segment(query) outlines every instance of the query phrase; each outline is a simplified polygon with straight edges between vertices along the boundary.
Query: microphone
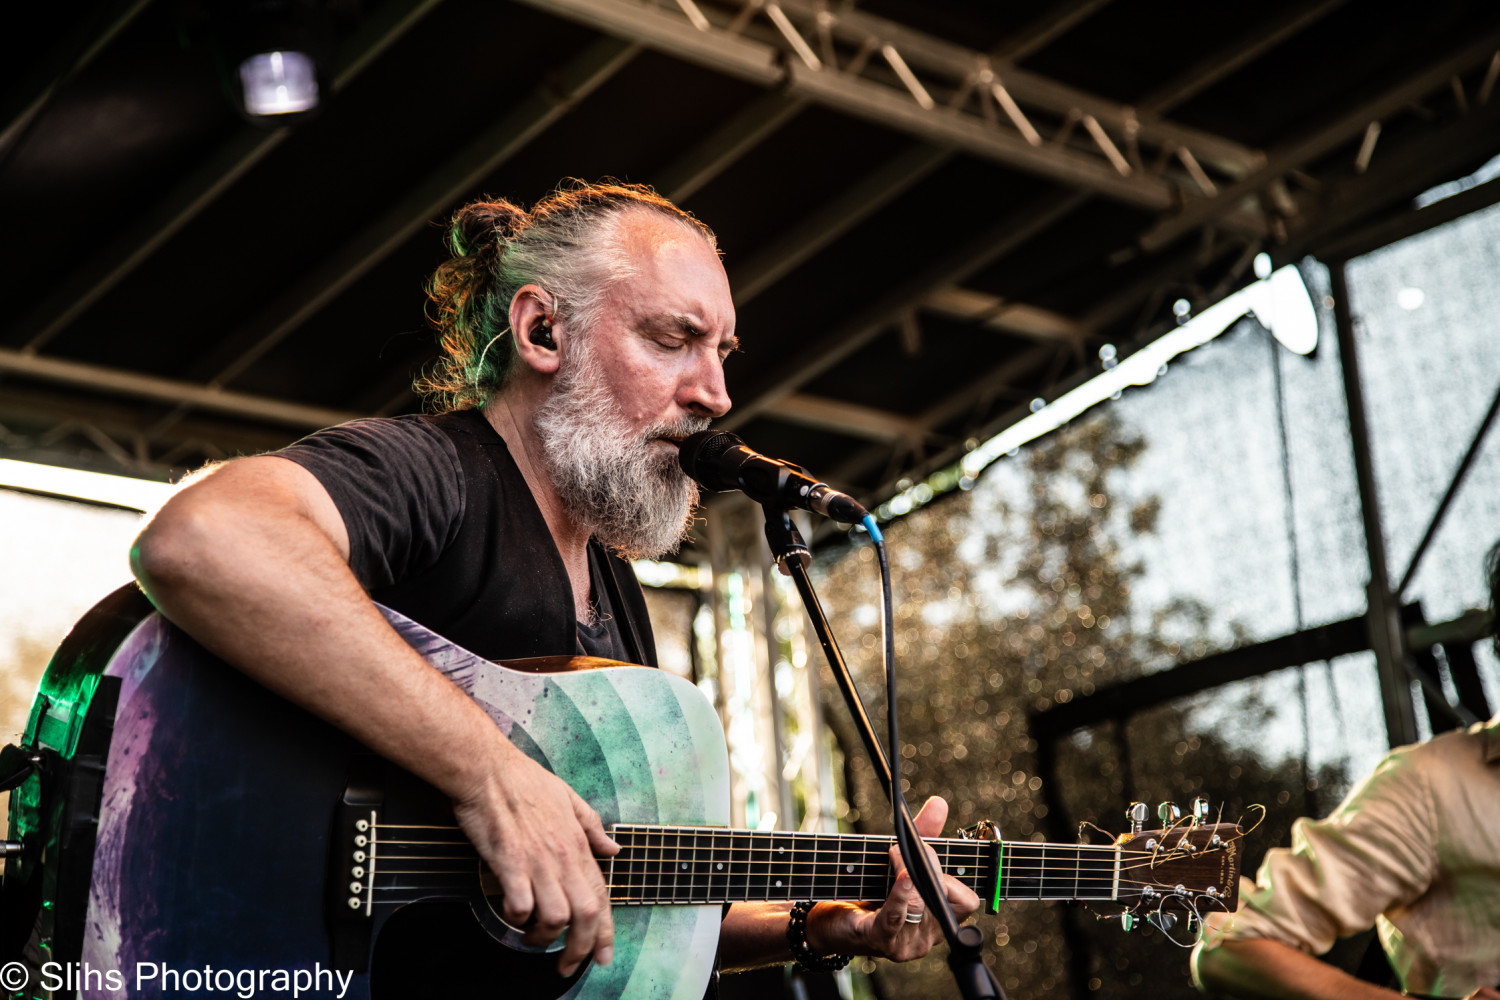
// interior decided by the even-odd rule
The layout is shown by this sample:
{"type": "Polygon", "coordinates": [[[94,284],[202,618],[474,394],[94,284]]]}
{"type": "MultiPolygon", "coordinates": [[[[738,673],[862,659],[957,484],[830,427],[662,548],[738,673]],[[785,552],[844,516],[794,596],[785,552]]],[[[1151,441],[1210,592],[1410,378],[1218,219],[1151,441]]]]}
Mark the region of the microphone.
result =
{"type": "Polygon", "coordinates": [[[707,489],[718,492],[740,490],[759,503],[810,510],[845,523],[859,523],[869,514],[856,500],[815,479],[798,466],[761,455],[750,448],[736,435],[724,431],[706,430],[692,434],[679,443],[679,462],[684,472],[707,489]]]}

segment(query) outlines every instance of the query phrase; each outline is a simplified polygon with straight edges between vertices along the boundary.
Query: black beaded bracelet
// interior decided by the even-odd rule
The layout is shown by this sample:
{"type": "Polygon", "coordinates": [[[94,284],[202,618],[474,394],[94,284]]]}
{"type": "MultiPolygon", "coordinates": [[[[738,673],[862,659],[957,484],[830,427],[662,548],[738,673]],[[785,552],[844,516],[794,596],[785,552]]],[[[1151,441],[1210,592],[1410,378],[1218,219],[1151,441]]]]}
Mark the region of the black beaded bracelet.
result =
{"type": "Polygon", "coordinates": [[[806,939],[806,921],[815,904],[813,901],[802,901],[794,904],[790,911],[786,937],[798,968],[807,972],[833,972],[843,969],[851,960],[851,956],[834,954],[820,956],[813,952],[806,939]]]}

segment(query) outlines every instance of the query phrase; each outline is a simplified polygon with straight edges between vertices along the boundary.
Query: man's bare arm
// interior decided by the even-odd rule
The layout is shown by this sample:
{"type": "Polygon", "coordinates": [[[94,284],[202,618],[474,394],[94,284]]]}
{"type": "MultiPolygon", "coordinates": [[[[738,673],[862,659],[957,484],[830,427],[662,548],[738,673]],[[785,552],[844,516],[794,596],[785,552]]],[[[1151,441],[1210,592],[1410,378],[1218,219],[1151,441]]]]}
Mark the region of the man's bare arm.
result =
{"type": "Polygon", "coordinates": [[[606,964],[612,956],[612,928],[606,890],[593,853],[612,854],[618,849],[605,833],[596,813],[563,783],[512,746],[481,708],[424,661],[389,627],[348,568],[349,541],[342,519],[328,494],[310,473],[289,460],[268,456],[232,461],[174,496],[150,522],[131,551],[136,577],[160,611],[206,647],[263,685],[329,721],[453,798],[456,818],[502,882],[507,918],[518,925],[535,914],[534,941],[550,941],[571,924],[561,963],[565,974],[590,954],[606,964]]]}
{"type": "MultiPolygon", "coordinates": [[[[1194,975],[1203,990],[1211,994],[1244,999],[1263,998],[1270,1000],[1397,1000],[1403,995],[1354,977],[1331,965],[1279,941],[1262,938],[1226,941],[1211,948],[1199,947],[1193,954],[1194,975]]],[[[1466,1000],[1500,1000],[1500,991],[1481,987],[1470,994],[1466,1000]]]]}
{"type": "Polygon", "coordinates": [[[1198,948],[1193,958],[1195,976],[1203,988],[1210,993],[1239,998],[1300,998],[1304,1000],[1395,1000],[1400,994],[1354,977],[1333,966],[1281,942],[1267,939],[1225,941],[1214,948],[1198,948]]]}

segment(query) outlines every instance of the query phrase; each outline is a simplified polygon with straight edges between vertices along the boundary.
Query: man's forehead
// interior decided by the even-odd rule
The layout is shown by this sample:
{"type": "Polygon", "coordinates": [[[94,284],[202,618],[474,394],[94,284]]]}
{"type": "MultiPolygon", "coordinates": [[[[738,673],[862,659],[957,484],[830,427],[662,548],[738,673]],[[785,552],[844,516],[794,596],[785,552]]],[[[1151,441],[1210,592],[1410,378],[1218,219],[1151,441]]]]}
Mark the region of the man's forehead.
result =
{"type": "Polygon", "coordinates": [[[717,254],[700,235],[673,221],[659,216],[653,220],[636,220],[632,238],[621,240],[634,266],[611,290],[611,298],[628,309],[637,324],[648,323],[702,336],[721,331],[726,337],[733,334],[735,318],[727,277],[717,254]]]}

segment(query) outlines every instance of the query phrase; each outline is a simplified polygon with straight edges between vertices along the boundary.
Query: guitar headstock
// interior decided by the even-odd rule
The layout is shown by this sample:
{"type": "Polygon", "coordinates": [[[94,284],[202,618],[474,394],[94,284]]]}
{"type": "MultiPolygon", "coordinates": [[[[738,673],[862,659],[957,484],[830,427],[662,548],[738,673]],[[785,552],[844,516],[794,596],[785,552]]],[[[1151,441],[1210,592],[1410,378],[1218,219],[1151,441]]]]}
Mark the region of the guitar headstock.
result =
{"type": "Polygon", "coordinates": [[[1176,941],[1172,934],[1180,913],[1185,912],[1188,930],[1195,933],[1202,915],[1214,911],[1233,911],[1237,906],[1241,850],[1239,842],[1245,834],[1236,823],[1208,823],[1211,808],[1208,800],[1201,796],[1194,800],[1186,817],[1175,803],[1163,802],[1158,806],[1158,817],[1163,826],[1155,830],[1142,830],[1150,812],[1144,802],[1132,802],[1126,813],[1132,832],[1118,836],[1114,844],[1120,852],[1120,882],[1117,900],[1128,908],[1120,917],[1123,930],[1130,931],[1138,927],[1141,916],[1176,941]]]}
{"type": "Polygon", "coordinates": [[[1116,842],[1121,852],[1120,902],[1134,909],[1153,911],[1183,911],[1201,914],[1217,910],[1234,910],[1237,904],[1242,831],[1233,823],[1199,824],[1183,821],[1167,828],[1121,835],[1116,842]]]}

